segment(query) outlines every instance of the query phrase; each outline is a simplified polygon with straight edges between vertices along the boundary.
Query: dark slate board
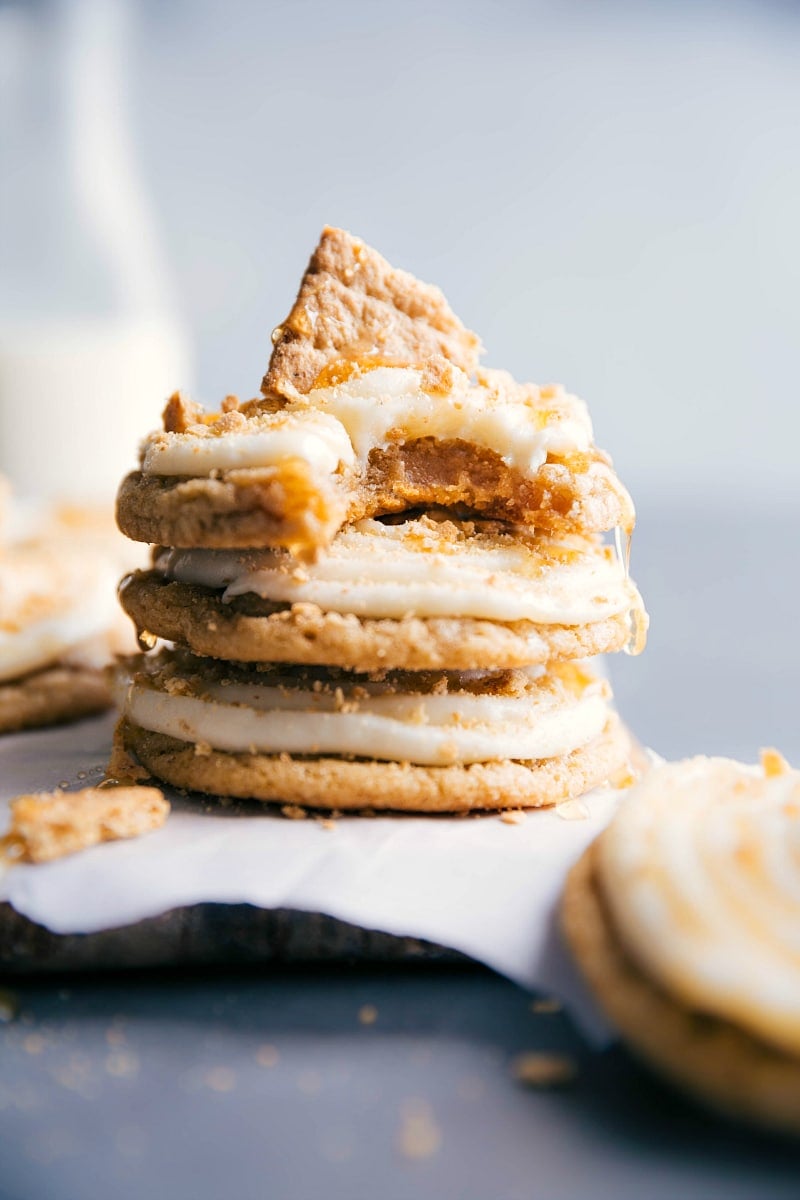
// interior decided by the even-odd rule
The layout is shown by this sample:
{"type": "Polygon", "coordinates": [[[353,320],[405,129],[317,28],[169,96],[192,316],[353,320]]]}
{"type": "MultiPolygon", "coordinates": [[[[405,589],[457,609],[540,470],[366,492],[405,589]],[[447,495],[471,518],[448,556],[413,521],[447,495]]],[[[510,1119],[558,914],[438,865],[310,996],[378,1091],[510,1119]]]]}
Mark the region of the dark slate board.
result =
{"type": "Polygon", "coordinates": [[[249,905],[227,905],[210,903],[175,909],[133,925],[89,934],[58,935],[23,917],[8,904],[0,904],[0,970],[4,974],[20,974],[207,965],[276,964],[339,962],[400,962],[451,963],[467,961],[462,955],[429,942],[362,929],[322,914],[283,909],[265,910],[249,905]]]}

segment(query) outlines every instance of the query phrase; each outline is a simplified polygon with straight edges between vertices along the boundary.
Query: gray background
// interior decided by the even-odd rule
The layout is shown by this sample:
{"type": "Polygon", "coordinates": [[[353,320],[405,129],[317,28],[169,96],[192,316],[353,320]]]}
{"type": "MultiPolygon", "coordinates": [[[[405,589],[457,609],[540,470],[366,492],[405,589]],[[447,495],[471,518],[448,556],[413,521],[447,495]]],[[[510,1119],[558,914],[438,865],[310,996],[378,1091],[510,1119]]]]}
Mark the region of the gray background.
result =
{"type": "MultiPolygon", "coordinates": [[[[800,5],[776,0],[605,0],[433,0],[258,3],[251,0],[53,0],[27,5],[13,0],[0,5],[0,150],[10,165],[0,201],[0,316],[17,319],[51,306],[120,303],[119,291],[153,288],[184,318],[194,348],[196,389],[203,400],[256,392],[270,350],[269,331],[285,315],[322,224],[343,224],[380,248],[391,259],[442,286],[457,310],[484,338],[490,363],[540,381],[560,380],[589,400],[599,436],[639,499],[717,498],[724,504],[796,503],[796,448],[800,434],[796,301],[800,272],[797,214],[800,197],[800,5]],[[103,105],[127,119],[138,170],[126,175],[135,248],[124,270],[140,280],[105,279],[75,218],[66,130],[65,47],[78,49],[72,70],[80,78],[95,25],[92,10],[114,14],[105,31],[120,33],[103,105]]],[[[153,422],[163,401],[153,396],[153,422]]]]}
{"type": "Polygon", "coordinates": [[[800,203],[800,7],[763,0],[724,3],[469,0],[266,4],[186,0],[142,5],[130,44],[131,99],[141,156],[183,310],[196,337],[198,387],[206,397],[256,392],[269,350],[269,331],[287,312],[303,266],[323,223],[343,224],[376,245],[392,260],[441,285],[463,319],[482,334],[490,362],[528,379],[562,381],[589,401],[600,440],[639,499],[724,492],[725,503],[797,499],[800,247],[797,214],[800,203]]]}

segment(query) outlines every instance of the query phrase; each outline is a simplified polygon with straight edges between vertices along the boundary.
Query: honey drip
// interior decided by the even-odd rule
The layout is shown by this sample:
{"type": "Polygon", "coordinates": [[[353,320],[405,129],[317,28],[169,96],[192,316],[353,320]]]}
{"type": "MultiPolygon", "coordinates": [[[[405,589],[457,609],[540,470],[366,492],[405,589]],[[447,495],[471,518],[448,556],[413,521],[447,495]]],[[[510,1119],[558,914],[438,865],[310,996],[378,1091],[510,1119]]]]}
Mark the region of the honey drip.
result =
{"type": "Polygon", "coordinates": [[[626,579],[630,578],[630,563],[632,539],[632,528],[628,528],[624,529],[620,526],[616,526],[614,532],[615,546],[618,558],[623,565],[626,579]]]}
{"type": "Polygon", "coordinates": [[[409,366],[408,362],[395,358],[383,357],[376,354],[363,354],[353,357],[342,357],[335,359],[324,366],[315,379],[311,389],[334,387],[347,381],[356,375],[360,375],[381,367],[409,366]]]}
{"type": "MultiPolygon", "coordinates": [[[[649,623],[646,611],[640,601],[632,607],[627,616],[628,629],[629,637],[622,651],[627,655],[635,656],[641,653],[646,643],[646,636],[649,623]]],[[[614,530],[615,547],[617,556],[623,567],[626,581],[630,581],[630,564],[633,527],[626,527],[616,526],[614,530]]]]}

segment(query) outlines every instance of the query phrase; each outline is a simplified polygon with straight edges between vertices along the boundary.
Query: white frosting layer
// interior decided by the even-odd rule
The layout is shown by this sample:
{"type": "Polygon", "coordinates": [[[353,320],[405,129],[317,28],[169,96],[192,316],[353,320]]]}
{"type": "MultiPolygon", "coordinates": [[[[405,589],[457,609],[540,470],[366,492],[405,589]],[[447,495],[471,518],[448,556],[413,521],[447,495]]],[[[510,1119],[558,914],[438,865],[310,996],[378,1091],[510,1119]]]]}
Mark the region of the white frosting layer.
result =
{"type": "Polygon", "coordinates": [[[592,438],[592,426],[585,403],[559,390],[556,401],[534,403],[534,396],[514,391],[494,393],[479,385],[470,385],[466,376],[457,376],[462,385],[449,392],[430,394],[422,389],[422,371],[403,367],[380,367],[333,387],[315,389],[308,398],[314,406],[335,416],[344,425],[358,457],[364,462],[373,446],[386,445],[391,432],[401,431],[405,440],[433,437],[440,440],[461,439],[496,451],[507,463],[526,473],[535,473],[551,451],[558,453],[589,449],[592,438]]]}
{"type": "Polygon", "coordinates": [[[699,758],[654,769],[629,795],[600,842],[599,877],[621,940],[647,973],[685,1004],[731,1021],[791,1054],[800,1054],[800,773],[794,771],[766,779],[762,771],[727,760],[699,758]]]}
{"type": "Polygon", "coordinates": [[[123,678],[120,689],[120,707],[135,725],[185,741],[205,743],[221,751],[241,752],[349,755],[427,765],[480,762],[501,759],[540,760],[562,755],[588,743],[602,731],[609,717],[606,686],[594,683],[581,694],[565,698],[563,690],[543,686],[518,697],[476,695],[468,693],[441,695],[373,693],[354,702],[327,692],[253,685],[209,685],[205,696],[173,694],[123,678]]]}
{"type": "Polygon", "coordinates": [[[579,541],[536,541],[519,530],[517,538],[501,538],[479,530],[465,536],[455,522],[442,525],[424,518],[393,526],[367,519],[341,531],[313,565],[301,568],[285,551],[168,550],[158,556],[156,568],[171,580],[223,590],[223,601],[248,593],[279,603],[312,603],[327,611],[350,613],[369,618],[440,617],[488,619],[503,622],[526,620],[543,624],[581,625],[625,613],[642,601],[613,552],[596,551],[579,541]]]}
{"type": "Polygon", "coordinates": [[[313,468],[330,472],[351,464],[355,456],[363,468],[371,450],[398,439],[408,441],[429,437],[441,440],[461,439],[495,451],[509,465],[533,476],[550,453],[586,452],[592,444],[592,426],[584,402],[555,388],[544,398],[534,389],[472,384],[464,373],[455,370],[455,388],[445,393],[423,391],[423,372],[416,368],[383,366],[355,375],[336,386],[316,388],[276,413],[249,418],[247,431],[215,433],[214,425],[184,433],[152,434],[145,444],[142,469],[149,474],[203,476],[214,470],[274,466],[287,457],[306,460],[313,468]]]}
{"type": "Polygon", "coordinates": [[[213,471],[279,466],[288,459],[301,460],[320,472],[334,474],[341,465],[350,466],[354,458],[352,447],[345,431],[339,422],[327,414],[306,410],[290,414],[282,412],[250,421],[240,430],[219,433],[212,424],[201,433],[156,433],[146,440],[143,462],[143,472],[163,476],[204,476],[213,471]]]}
{"type": "Polygon", "coordinates": [[[57,564],[45,558],[44,554],[16,554],[12,553],[0,565],[0,682],[11,680],[64,659],[111,628],[117,613],[114,569],[76,556],[64,555],[57,564]]]}

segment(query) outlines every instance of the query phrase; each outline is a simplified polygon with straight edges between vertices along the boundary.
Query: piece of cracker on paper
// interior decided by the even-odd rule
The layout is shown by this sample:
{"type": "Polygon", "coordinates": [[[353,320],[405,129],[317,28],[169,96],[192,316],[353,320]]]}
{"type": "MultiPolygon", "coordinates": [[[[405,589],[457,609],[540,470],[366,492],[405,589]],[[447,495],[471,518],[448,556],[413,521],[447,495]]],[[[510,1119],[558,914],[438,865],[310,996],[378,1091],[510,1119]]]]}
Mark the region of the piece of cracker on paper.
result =
{"type": "Polygon", "coordinates": [[[134,787],[89,788],[73,793],[60,792],[22,795],[13,800],[10,805],[11,823],[6,836],[0,840],[0,848],[9,860],[36,863],[50,861],[102,842],[139,836],[163,825],[169,812],[169,805],[158,788],[134,787]]]}
{"type": "Polygon", "coordinates": [[[308,392],[325,366],[339,359],[379,358],[413,365],[439,354],[469,374],[475,371],[482,348],[479,337],[465,327],[451,309],[440,288],[422,282],[406,271],[396,269],[376,251],[342,229],[326,227],[309,263],[293,307],[287,318],[273,333],[273,352],[262,385],[263,394],[292,398],[308,392]]]}

